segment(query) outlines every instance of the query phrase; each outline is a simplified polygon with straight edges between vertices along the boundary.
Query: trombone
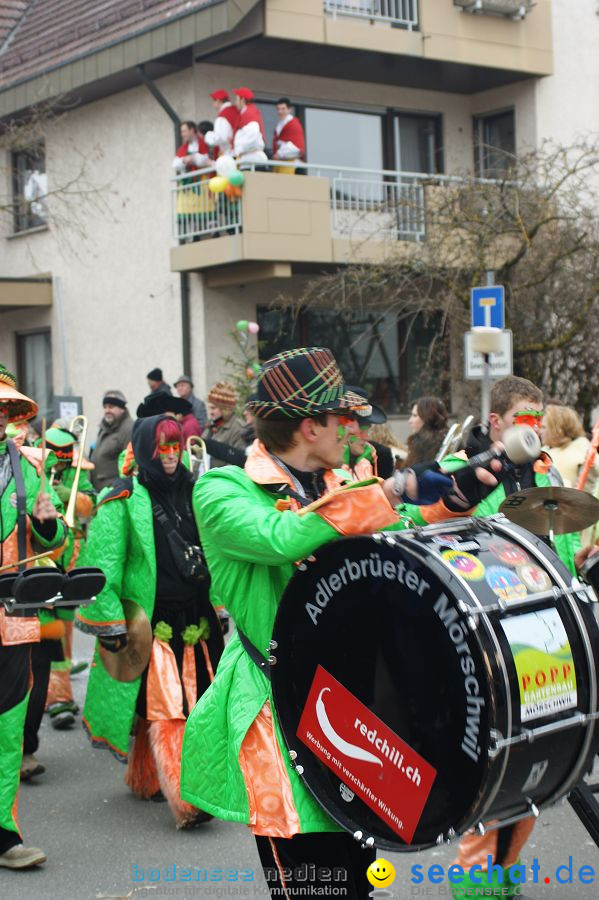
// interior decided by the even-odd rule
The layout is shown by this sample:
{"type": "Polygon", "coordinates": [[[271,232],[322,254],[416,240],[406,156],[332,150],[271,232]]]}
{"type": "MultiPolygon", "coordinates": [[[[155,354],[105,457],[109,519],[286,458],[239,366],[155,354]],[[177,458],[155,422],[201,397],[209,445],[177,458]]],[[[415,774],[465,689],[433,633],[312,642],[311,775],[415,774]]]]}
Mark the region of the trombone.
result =
{"type": "Polygon", "coordinates": [[[84,449],[87,434],[88,424],[87,416],[82,415],[78,415],[70,422],[69,431],[77,434],[79,445],[78,457],[73,482],[65,516],[65,522],[69,528],[73,528],[75,524],[75,510],[81,469],[83,461],[84,449]],[[81,423],[78,434],[74,430],[77,422],[81,423]]]}
{"type": "Polygon", "coordinates": [[[187,438],[186,446],[189,468],[192,473],[197,479],[209,469],[209,457],[204,439],[197,435],[192,435],[187,438]],[[192,453],[192,448],[194,444],[200,449],[200,453],[192,453]]]}
{"type": "Polygon", "coordinates": [[[466,436],[474,420],[474,416],[468,415],[462,424],[455,423],[449,428],[435,457],[435,462],[440,463],[448,454],[456,452],[461,448],[462,443],[466,436]]]}

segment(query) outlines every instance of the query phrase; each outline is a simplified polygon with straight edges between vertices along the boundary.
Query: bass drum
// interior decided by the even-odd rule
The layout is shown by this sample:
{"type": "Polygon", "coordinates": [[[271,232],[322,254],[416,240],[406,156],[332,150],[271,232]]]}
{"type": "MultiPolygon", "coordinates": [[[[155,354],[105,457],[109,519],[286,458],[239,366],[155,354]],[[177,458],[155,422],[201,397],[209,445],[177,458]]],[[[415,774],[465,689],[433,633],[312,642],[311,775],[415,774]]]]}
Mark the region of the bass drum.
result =
{"type": "Polygon", "coordinates": [[[310,791],[333,819],[365,845],[394,850],[416,850],[451,839],[472,827],[511,822],[534,814],[566,795],[590,767],[597,744],[597,664],[599,660],[599,630],[590,605],[596,601],[590,589],[573,577],[546,543],[501,516],[483,520],[464,519],[400,533],[379,534],[331,542],[301,564],[283,595],[273,631],[275,663],[271,670],[274,701],[290,755],[310,791]]]}

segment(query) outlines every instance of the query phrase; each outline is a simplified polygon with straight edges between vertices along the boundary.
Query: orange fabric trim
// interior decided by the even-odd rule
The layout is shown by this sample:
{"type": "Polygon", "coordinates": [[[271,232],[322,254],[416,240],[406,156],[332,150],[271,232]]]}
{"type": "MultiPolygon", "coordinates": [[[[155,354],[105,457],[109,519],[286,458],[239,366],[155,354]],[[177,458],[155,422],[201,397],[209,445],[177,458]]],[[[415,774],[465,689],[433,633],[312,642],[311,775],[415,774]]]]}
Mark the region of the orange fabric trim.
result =
{"type": "MultiPolygon", "coordinates": [[[[472,865],[481,865],[482,871],[487,872],[487,858],[490,853],[494,862],[496,861],[498,837],[498,830],[494,829],[481,836],[477,833],[469,832],[462,838],[459,845],[458,856],[454,863],[460,865],[466,872],[472,865]]],[[[505,869],[518,862],[521,852],[533,829],[536,821],[533,816],[516,823],[505,859],[500,863],[505,869]]]]}
{"type": "Polygon", "coordinates": [[[185,694],[189,711],[191,711],[197,702],[197,678],[195,654],[195,649],[191,644],[185,644],[183,652],[182,674],[181,679],[185,694]]]}
{"type": "Polygon", "coordinates": [[[533,467],[535,473],[540,474],[548,474],[553,466],[553,462],[550,456],[544,451],[542,451],[540,457],[534,462],[533,467]]]}
{"type": "Polygon", "coordinates": [[[300,832],[300,823],[293,799],[289,775],[282,757],[275,731],[270,704],[267,700],[256,718],[246,733],[239,752],[239,762],[247,789],[250,813],[250,828],[253,834],[273,837],[289,838],[300,832]]]}
{"type": "Polygon", "coordinates": [[[181,683],[174,654],[169,644],[165,641],[154,638],[147,675],[147,683],[146,687],[147,695],[147,709],[146,718],[150,721],[178,719],[185,719],[182,702],[183,698],[181,683]]]}
{"type": "MultiPolygon", "coordinates": [[[[129,755],[125,753],[105,738],[101,736],[94,735],[87,719],[82,715],[82,721],[86,731],[92,743],[97,745],[100,744],[104,745],[110,749],[119,759],[126,760],[129,755]]],[[[94,667],[95,663],[92,663],[92,667],[94,667]]]]}
{"type": "Polygon", "coordinates": [[[119,499],[126,499],[130,496],[130,492],[125,489],[116,495],[110,495],[102,499],[98,505],[98,507],[108,502],[119,499]]]}
{"type": "Polygon", "coordinates": [[[89,517],[93,509],[93,500],[89,495],[78,491],[75,504],[75,512],[77,516],[84,517],[89,517]]]}
{"type": "Polygon", "coordinates": [[[50,622],[45,622],[40,624],[40,640],[59,640],[63,638],[65,633],[64,622],[58,619],[56,619],[50,622]]]}
{"type": "Polygon", "coordinates": [[[47,709],[51,704],[59,702],[63,703],[68,702],[73,702],[73,697],[70,676],[70,671],[64,670],[56,670],[52,669],[50,675],[45,707],[47,709]]]}
{"type": "Polygon", "coordinates": [[[110,620],[106,621],[104,620],[100,621],[88,619],[86,618],[78,612],[77,615],[77,619],[85,623],[93,626],[118,625],[122,624],[126,626],[126,621],[124,618],[119,620],[110,620]]]}
{"type": "MultiPolygon", "coordinates": [[[[392,508],[383,491],[380,482],[343,489],[326,496],[313,505],[315,513],[328,522],[341,535],[358,535],[381,530],[400,521],[397,512],[392,508]]],[[[311,507],[305,507],[301,513],[309,512],[311,507]]]]}
{"type": "Polygon", "coordinates": [[[435,503],[419,507],[420,513],[428,525],[453,518],[462,518],[471,515],[476,507],[473,507],[463,511],[457,512],[449,510],[445,505],[441,499],[435,503]]]}
{"type": "Polygon", "coordinates": [[[135,467],[136,463],[131,442],[129,442],[125,450],[125,455],[123,458],[123,462],[121,466],[121,474],[126,476],[130,475],[133,471],[135,467]]]}

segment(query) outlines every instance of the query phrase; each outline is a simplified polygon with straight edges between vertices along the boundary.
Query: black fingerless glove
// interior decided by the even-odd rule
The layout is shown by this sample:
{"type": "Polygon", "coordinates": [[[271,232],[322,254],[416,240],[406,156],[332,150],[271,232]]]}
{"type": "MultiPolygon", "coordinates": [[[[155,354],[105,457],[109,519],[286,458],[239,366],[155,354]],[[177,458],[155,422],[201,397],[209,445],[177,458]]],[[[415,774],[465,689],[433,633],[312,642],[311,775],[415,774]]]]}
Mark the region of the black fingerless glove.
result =
{"type": "MultiPolygon", "coordinates": [[[[453,479],[454,485],[447,494],[443,497],[443,501],[448,510],[455,512],[465,512],[474,507],[494,491],[497,485],[491,486],[484,484],[477,478],[475,470],[468,465],[453,473],[453,479]]],[[[492,473],[497,477],[499,473],[492,473]]]]}
{"type": "Polygon", "coordinates": [[[127,635],[126,633],[121,633],[116,635],[106,635],[98,637],[98,641],[103,648],[112,653],[117,653],[126,647],[128,642],[127,635]]]}

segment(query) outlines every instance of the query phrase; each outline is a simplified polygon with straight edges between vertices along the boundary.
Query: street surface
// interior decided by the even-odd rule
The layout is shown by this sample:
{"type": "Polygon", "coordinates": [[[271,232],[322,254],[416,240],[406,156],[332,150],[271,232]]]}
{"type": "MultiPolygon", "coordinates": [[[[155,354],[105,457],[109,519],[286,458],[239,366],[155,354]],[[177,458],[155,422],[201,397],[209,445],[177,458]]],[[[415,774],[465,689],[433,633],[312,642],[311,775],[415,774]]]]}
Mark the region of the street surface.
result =
{"type": "MultiPolygon", "coordinates": [[[[93,750],[80,724],[69,732],[55,732],[44,719],[38,756],[48,770],[33,783],[23,784],[19,793],[20,821],[26,844],[43,848],[49,859],[40,869],[18,872],[0,869],[0,899],[7,900],[112,900],[116,898],[189,897],[268,897],[253,839],[245,826],[214,820],[197,830],[177,832],[167,805],[140,801],[131,794],[123,783],[124,767],[105,750],[93,750]],[[213,878],[212,869],[223,869],[223,880],[197,881],[204,867],[213,878]],[[236,882],[228,869],[240,873],[236,882]]],[[[599,852],[567,803],[542,815],[522,860],[529,864],[538,856],[540,867],[539,884],[525,884],[521,897],[584,900],[599,896],[599,852]],[[554,880],[557,866],[567,864],[569,855],[573,856],[574,883],[561,885],[554,880]],[[582,865],[593,867],[595,882],[583,885],[576,876],[582,865]]],[[[447,881],[435,886],[425,879],[430,865],[449,866],[455,851],[451,846],[415,854],[383,854],[395,865],[397,876],[390,890],[396,900],[418,897],[450,897],[447,881]],[[411,884],[411,866],[421,864],[425,877],[420,885],[411,884]]],[[[90,659],[94,641],[76,632],[75,659],[90,659]]],[[[82,706],[87,672],[74,677],[77,700],[82,706]]]]}

